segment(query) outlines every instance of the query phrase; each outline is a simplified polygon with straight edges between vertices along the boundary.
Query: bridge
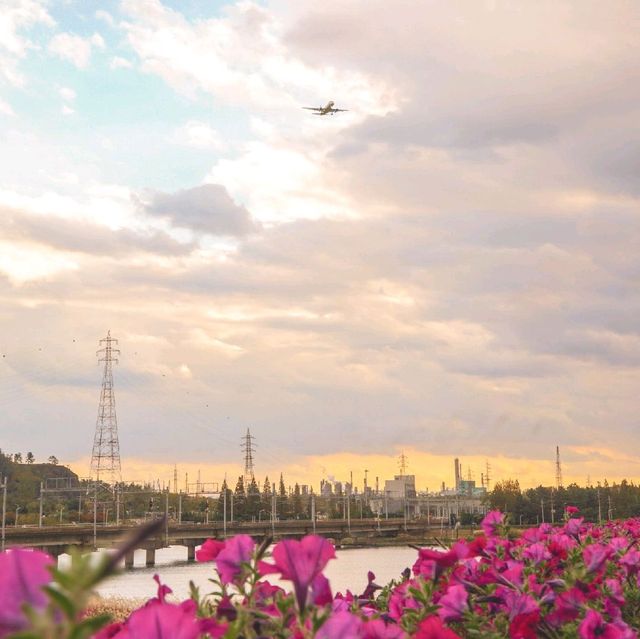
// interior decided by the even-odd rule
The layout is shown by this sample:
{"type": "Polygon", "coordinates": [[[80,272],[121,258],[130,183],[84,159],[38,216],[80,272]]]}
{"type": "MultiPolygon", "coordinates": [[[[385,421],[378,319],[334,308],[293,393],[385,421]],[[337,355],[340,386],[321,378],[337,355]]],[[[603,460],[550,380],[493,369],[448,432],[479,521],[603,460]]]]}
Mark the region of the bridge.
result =
{"type": "MultiPolygon", "coordinates": [[[[298,538],[313,533],[332,539],[339,547],[344,541],[351,545],[373,543],[377,540],[402,536],[430,545],[435,543],[434,538],[442,533],[440,526],[429,526],[426,521],[406,521],[402,518],[391,519],[333,520],[319,520],[315,522],[308,520],[295,520],[227,523],[226,527],[220,522],[201,524],[169,522],[161,531],[142,541],[139,548],[133,549],[125,556],[125,568],[132,568],[134,564],[134,550],[143,548],[146,552],[146,566],[154,566],[156,550],[175,545],[186,547],[186,560],[195,561],[195,549],[208,538],[222,539],[238,534],[248,534],[258,541],[270,536],[276,540],[283,538],[298,538]]],[[[5,528],[6,547],[29,547],[41,549],[56,557],[72,548],[87,552],[100,548],[115,547],[137,527],[132,525],[65,525],[49,527],[31,527],[5,528]]],[[[448,537],[449,530],[445,529],[443,534],[448,537]]]]}

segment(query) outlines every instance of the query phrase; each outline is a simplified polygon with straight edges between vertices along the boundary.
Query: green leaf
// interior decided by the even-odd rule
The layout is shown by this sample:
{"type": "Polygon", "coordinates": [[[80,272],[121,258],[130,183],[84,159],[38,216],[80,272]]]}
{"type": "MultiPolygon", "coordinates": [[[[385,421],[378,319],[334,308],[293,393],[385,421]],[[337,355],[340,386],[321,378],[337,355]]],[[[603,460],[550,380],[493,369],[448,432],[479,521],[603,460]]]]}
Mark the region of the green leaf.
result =
{"type": "Polygon", "coordinates": [[[44,586],[43,589],[54,602],[64,612],[68,619],[73,620],[75,617],[76,611],[74,603],[63,593],[51,586],[44,586]]]}

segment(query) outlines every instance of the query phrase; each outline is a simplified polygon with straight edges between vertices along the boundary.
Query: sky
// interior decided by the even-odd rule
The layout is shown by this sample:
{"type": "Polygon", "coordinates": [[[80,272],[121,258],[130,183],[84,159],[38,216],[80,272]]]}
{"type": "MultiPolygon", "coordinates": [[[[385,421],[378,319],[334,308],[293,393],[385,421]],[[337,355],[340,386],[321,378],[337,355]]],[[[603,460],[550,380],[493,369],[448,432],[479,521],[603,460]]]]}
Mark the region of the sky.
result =
{"type": "Polygon", "coordinates": [[[119,340],[120,360],[114,371],[123,478],[142,480],[188,474],[214,482],[242,471],[240,440],[248,427],[255,437],[257,477],[284,475],[286,482],[317,483],[322,478],[387,478],[398,471],[398,457],[403,450],[420,489],[453,484],[453,457],[479,482],[487,460],[494,480],[518,478],[523,486],[554,482],[555,446],[560,446],[565,483],[640,478],[640,455],[633,445],[639,428],[640,318],[640,5],[636,2],[477,0],[436,1],[324,0],[207,1],[203,0],[0,0],[0,447],[7,452],[32,450],[39,460],[53,455],[87,476],[102,374],[95,352],[108,330],[119,340]],[[349,111],[321,118],[301,108],[330,101],[349,111]]]}

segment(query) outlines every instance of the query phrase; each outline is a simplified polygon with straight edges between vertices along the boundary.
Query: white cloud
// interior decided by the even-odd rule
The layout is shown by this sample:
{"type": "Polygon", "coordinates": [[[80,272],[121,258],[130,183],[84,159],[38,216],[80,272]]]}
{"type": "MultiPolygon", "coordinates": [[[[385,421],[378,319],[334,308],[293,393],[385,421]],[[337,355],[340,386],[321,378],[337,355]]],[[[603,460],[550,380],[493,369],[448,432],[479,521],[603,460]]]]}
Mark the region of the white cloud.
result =
{"type": "Polygon", "coordinates": [[[74,101],[77,96],[76,92],[72,89],[67,87],[63,87],[59,89],[59,94],[63,100],[68,101],[74,101]]]}
{"type": "Polygon", "coordinates": [[[105,22],[110,26],[114,26],[115,22],[111,14],[104,10],[100,9],[95,11],[95,16],[96,18],[105,22]]]}
{"type": "Polygon", "coordinates": [[[21,32],[36,24],[51,26],[55,23],[46,8],[47,2],[40,0],[6,0],[0,9],[0,76],[10,83],[19,86],[24,85],[25,79],[18,69],[18,61],[25,56],[28,50],[35,45],[27,38],[21,32]]]}
{"type": "Polygon", "coordinates": [[[132,68],[132,63],[128,60],[122,57],[118,56],[114,56],[111,60],[109,65],[111,69],[115,70],[121,68],[132,68]]]}
{"type": "Polygon", "coordinates": [[[195,120],[191,120],[186,123],[175,132],[174,139],[177,143],[190,147],[202,149],[222,150],[226,146],[219,133],[207,123],[195,120]]]}
{"type": "Polygon", "coordinates": [[[9,103],[1,99],[0,100],[0,114],[3,114],[9,116],[14,116],[15,114],[14,110],[13,109],[9,103]]]}
{"type": "Polygon", "coordinates": [[[61,109],[61,113],[66,116],[68,115],[72,115],[76,112],[75,111],[74,109],[65,104],[66,105],[63,105],[61,109]]]}
{"type": "Polygon", "coordinates": [[[91,36],[86,38],[70,33],[58,33],[50,40],[48,48],[50,52],[72,63],[78,68],[83,69],[87,67],[90,61],[93,47],[104,48],[105,44],[103,39],[99,34],[95,33],[91,36]]]}

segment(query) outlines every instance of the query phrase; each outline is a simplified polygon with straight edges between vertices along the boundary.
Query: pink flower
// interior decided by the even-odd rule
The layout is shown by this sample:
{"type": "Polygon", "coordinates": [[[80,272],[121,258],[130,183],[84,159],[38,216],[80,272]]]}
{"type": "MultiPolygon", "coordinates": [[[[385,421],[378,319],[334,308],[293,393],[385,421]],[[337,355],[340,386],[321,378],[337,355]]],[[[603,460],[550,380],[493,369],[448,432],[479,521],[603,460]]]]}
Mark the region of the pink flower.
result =
{"type": "Polygon", "coordinates": [[[368,583],[364,591],[358,598],[360,600],[368,600],[372,598],[376,591],[381,589],[381,586],[375,583],[375,575],[372,571],[368,571],[367,577],[368,579],[368,583]]]}
{"type": "Polygon", "coordinates": [[[214,638],[220,637],[226,632],[226,626],[219,625],[211,620],[198,620],[195,615],[195,609],[166,603],[148,605],[135,611],[130,617],[124,629],[114,637],[118,639],[124,638],[129,639],[198,639],[205,631],[214,638]]]}
{"type": "Polygon", "coordinates": [[[578,635],[580,639],[624,639],[629,636],[626,628],[614,624],[606,623],[603,617],[595,610],[589,608],[583,620],[578,627],[578,635]]]}
{"type": "Polygon", "coordinates": [[[423,620],[418,627],[417,632],[413,635],[414,639],[461,639],[460,636],[450,629],[443,625],[442,620],[434,615],[423,620]]]}
{"type": "Polygon", "coordinates": [[[242,574],[243,564],[249,563],[252,557],[255,544],[251,537],[247,535],[238,535],[226,541],[223,548],[217,553],[216,560],[216,567],[220,575],[221,582],[226,585],[233,582],[242,574]]]}
{"type": "Polygon", "coordinates": [[[332,602],[333,598],[330,586],[329,581],[323,574],[318,574],[311,583],[311,599],[315,606],[323,606],[332,602]]]}
{"type": "Polygon", "coordinates": [[[212,539],[207,539],[202,545],[200,549],[196,551],[196,560],[199,562],[207,562],[215,560],[220,552],[225,548],[225,542],[212,539]]]}
{"type": "Polygon", "coordinates": [[[320,627],[315,636],[316,639],[357,639],[360,635],[362,623],[360,619],[351,613],[345,611],[335,613],[320,627]]]}
{"type": "Polygon", "coordinates": [[[544,545],[543,543],[537,542],[527,547],[523,552],[523,558],[531,560],[533,564],[537,566],[538,564],[551,558],[551,555],[544,545]]]}
{"type": "Polygon", "coordinates": [[[567,515],[571,516],[578,513],[579,511],[579,507],[569,505],[565,507],[565,511],[567,515]]]}
{"type": "Polygon", "coordinates": [[[310,535],[299,541],[293,540],[283,540],[276,545],[273,551],[274,566],[263,562],[259,563],[261,575],[272,573],[280,573],[283,579],[291,580],[293,583],[297,602],[300,610],[305,608],[309,586],[322,571],[330,559],[335,558],[335,551],[333,545],[322,537],[310,535]]]}
{"type": "Polygon", "coordinates": [[[527,594],[522,594],[515,591],[509,591],[505,597],[505,607],[510,621],[519,615],[527,615],[539,611],[538,604],[532,596],[527,594]]]}
{"type": "Polygon", "coordinates": [[[597,543],[584,547],[583,552],[583,558],[588,572],[597,572],[601,570],[605,563],[612,553],[612,550],[607,546],[603,546],[597,543]]]}
{"type": "Polygon", "coordinates": [[[461,619],[463,615],[469,608],[467,591],[463,585],[453,585],[448,588],[446,593],[437,603],[441,606],[438,610],[438,614],[443,621],[457,620],[461,619]]]}
{"type": "Polygon", "coordinates": [[[26,604],[37,610],[43,609],[47,603],[47,597],[41,588],[51,582],[52,577],[48,569],[53,563],[52,557],[42,552],[19,549],[15,549],[0,554],[0,637],[12,634],[27,627],[28,622],[22,608],[26,604]]]}
{"type": "Polygon", "coordinates": [[[504,515],[499,511],[490,511],[484,518],[481,523],[481,526],[483,530],[488,537],[496,536],[498,526],[502,525],[504,521],[504,515]]]}
{"type": "Polygon", "coordinates": [[[396,624],[392,623],[387,624],[383,619],[374,619],[364,624],[362,628],[362,639],[402,639],[406,636],[401,627],[396,624]]]}

